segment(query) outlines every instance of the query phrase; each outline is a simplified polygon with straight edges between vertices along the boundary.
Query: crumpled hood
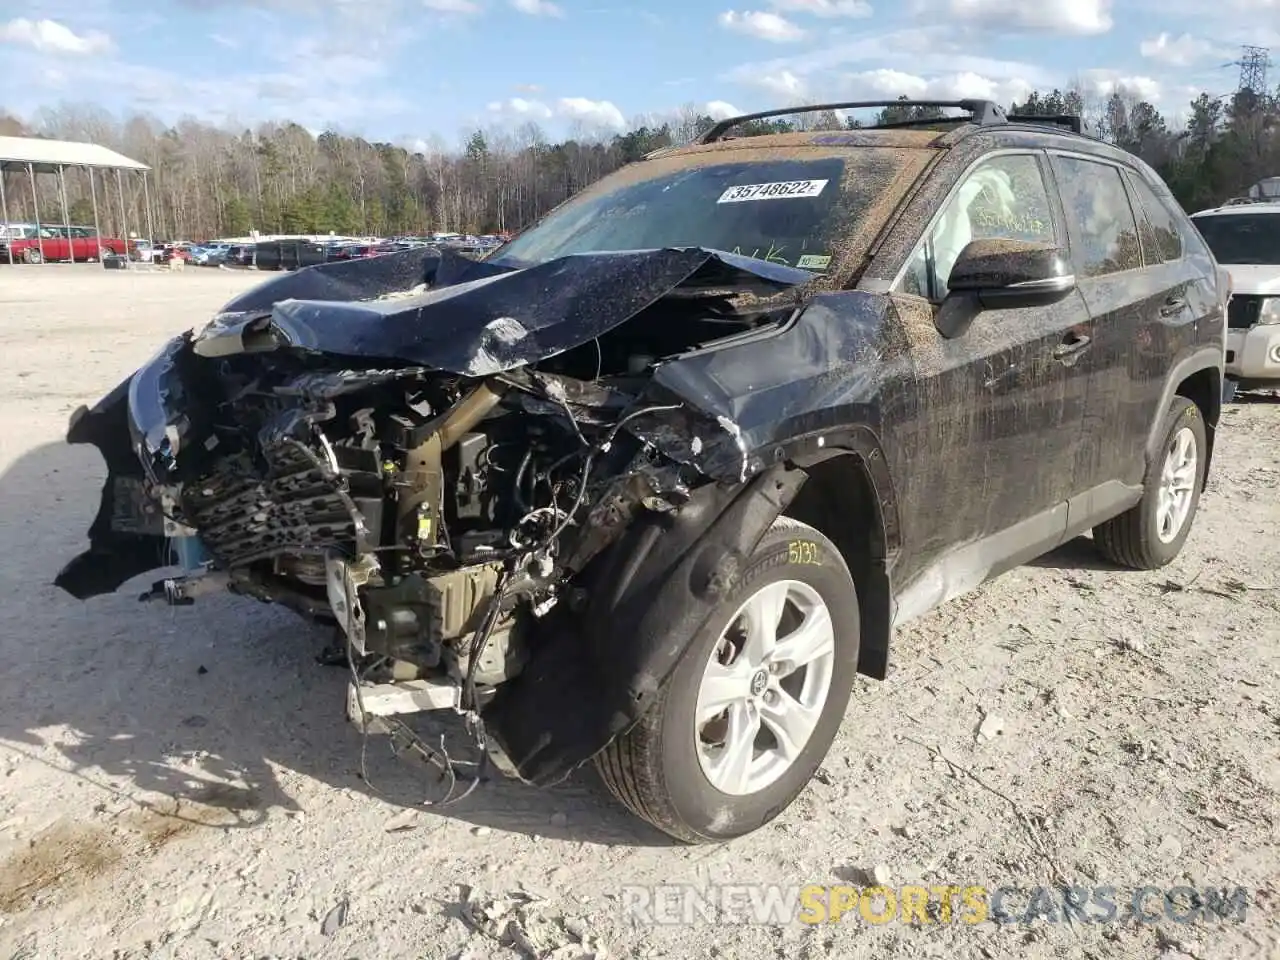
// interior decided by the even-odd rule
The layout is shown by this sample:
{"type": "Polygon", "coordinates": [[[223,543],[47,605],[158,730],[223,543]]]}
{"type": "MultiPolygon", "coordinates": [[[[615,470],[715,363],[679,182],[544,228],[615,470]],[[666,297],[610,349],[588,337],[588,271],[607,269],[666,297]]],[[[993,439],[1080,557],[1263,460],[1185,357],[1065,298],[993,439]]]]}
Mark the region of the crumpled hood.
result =
{"type": "Polygon", "coordinates": [[[330,355],[354,361],[412,363],[466,376],[487,376],[544,359],[588,342],[622,324],[677,288],[769,296],[815,278],[809,271],[719,251],[696,248],[665,249],[572,255],[519,269],[416,249],[357,262],[311,267],[273,280],[231,302],[193,341],[197,355],[214,356],[285,348],[330,355]]]}

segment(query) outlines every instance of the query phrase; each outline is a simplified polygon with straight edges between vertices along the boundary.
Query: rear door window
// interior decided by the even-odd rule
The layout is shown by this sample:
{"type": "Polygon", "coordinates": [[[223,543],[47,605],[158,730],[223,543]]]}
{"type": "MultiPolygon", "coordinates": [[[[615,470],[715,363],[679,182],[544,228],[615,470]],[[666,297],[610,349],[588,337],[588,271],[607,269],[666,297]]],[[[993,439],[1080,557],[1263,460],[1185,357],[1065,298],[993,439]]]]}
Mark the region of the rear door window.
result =
{"type": "Polygon", "coordinates": [[[1099,277],[1139,268],[1143,265],[1137,221],[1119,168],[1108,163],[1067,156],[1054,156],[1053,161],[1066,215],[1072,250],[1078,276],[1083,279],[1099,277]]]}

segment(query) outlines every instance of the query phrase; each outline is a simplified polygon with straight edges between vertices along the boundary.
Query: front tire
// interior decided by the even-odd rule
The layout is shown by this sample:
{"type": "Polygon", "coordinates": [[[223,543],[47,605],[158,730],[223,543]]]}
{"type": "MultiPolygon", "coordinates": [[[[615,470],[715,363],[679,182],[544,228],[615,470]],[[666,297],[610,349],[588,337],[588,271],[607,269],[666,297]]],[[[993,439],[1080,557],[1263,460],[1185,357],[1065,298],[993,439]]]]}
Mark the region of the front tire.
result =
{"type": "Polygon", "coordinates": [[[854,582],[837,548],[815,528],[782,516],[773,523],[746,564],[739,586],[711,612],[645,716],[598,755],[595,762],[607,787],[629,810],[670,836],[687,843],[724,841],[755,831],[781,814],[805,787],[825,757],[843,719],[854,681],[859,647],[859,607],[854,582]]]}
{"type": "Polygon", "coordinates": [[[1207,450],[1207,435],[1201,410],[1188,398],[1176,397],[1170,407],[1165,422],[1165,437],[1158,454],[1147,467],[1142,500],[1131,509],[1095,528],[1093,532],[1095,543],[1108,559],[1120,565],[1141,570],[1153,570],[1167,565],[1179,554],[1193,525],[1204,482],[1207,450]]]}
{"type": "Polygon", "coordinates": [[[38,249],[32,248],[26,248],[23,252],[23,261],[28,264],[40,264],[43,260],[42,254],[38,249]]]}

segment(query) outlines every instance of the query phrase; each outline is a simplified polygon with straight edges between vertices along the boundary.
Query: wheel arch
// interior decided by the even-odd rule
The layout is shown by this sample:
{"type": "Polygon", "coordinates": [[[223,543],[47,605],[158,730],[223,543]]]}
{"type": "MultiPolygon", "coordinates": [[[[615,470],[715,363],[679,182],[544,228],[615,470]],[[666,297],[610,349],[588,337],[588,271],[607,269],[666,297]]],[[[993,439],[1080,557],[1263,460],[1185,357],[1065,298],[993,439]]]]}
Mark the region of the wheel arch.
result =
{"type": "Polygon", "coordinates": [[[1193,402],[1200,411],[1205,424],[1207,447],[1205,454],[1205,480],[1209,474],[1215,442],[1216,431],[1221,415],[1223,388],[1223,357],[1220,347],[1203,347],[1175,364],[1166,380],[1160,403],[1150,428],[1146,444],[1146,463],[1158,457],[1163,437],[1165,414],[1174,397],[1181,396],[1193,402]]]}
{"type": "Polygon", "coordinates": [[[788,461],[805,472],[807,480],[784,511],[785,515],[815,527],[837,546],[853,577],[858,594],[860,613],[860,642],[858,672],[876,679],[886,679],[892,634],[893,599],[889,563],[898,553],[900,532],[897,503],[883,450],[870,430],[860,429],[799,440],[788,453],[788,461]]]}
{"type": "Polygon", "coordinates": [[[584,570],[580,582],[588,599],[575,611],[558,604],[540,626],[537,653],[518,677],[502,685],[483,715],[501,763],[519,778],[543,786],[559,781],[632,726],[647,711],[711,610],[739,581],[745,563],[764,534],[808,480],[806,472],[779,461],[744,484],[706,483],[694,489],[692,499],[672,515],[648,514],[636,520],[618,540],[584,570]]]}

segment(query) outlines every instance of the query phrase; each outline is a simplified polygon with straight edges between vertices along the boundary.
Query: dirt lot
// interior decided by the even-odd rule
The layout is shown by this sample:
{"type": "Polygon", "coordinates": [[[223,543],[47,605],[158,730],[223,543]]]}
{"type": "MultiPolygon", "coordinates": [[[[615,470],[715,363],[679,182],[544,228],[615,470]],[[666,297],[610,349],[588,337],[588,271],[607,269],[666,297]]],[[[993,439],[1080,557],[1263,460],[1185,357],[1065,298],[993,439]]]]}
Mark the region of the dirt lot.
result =
{"type": "Polygon", "coordinates": [[[775,825],[728,847],[679,849],[618,811],[590,770],[551,792],[495,782],[450,808],[422,806],[440,793],[421,768],[371,740],[368,763],[373,790],[359,779],[360,735],[342,719],[345,673],[314,662],[320,639],[285,612],[228,597],[177,610],[137,604],[137,587],[80,605],[49,586],[58,567],[81,548],[104,469],[93,451],[60,443],[69,412],[107,391],[173,333],[202,320],[255,276],[227,271],[125,276],[89,268],[0,268],[0,345],[7,369],[0,398],[2,621],[0,644],[0,958],[517,957],[490,932],[533,940],[524,956],[765,957],[1280,957],[1280,401],[1260,397],[1227,409],[1214,475],[1186,552],[1173,566],[1151,575],[1108,570],[1081,540],[935,613],[900,634],[891,679],[859,686],[844,730],[818,779],[775,825]],[[1189,923],[868,923],[855,912],[838,925],[633,922],[624,909],[627,884],[858,884],[866,871],[889,884],[1115,887],[1121,903],[1140,886],[1248,889],[1246,918],[1189,923]],[[468,886],[474,899],[496,898],[492,923],[463,901],[468,886]]]}

